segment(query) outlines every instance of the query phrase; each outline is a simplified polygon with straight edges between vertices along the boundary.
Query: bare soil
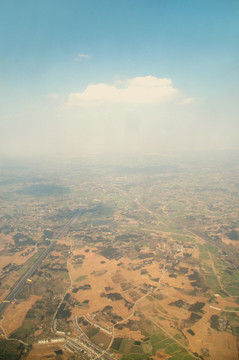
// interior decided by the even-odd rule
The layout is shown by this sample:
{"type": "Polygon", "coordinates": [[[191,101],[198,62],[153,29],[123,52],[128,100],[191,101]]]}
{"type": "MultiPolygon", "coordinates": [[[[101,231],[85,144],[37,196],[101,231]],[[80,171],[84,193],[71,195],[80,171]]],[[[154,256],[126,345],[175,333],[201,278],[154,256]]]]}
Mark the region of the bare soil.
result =
{"type": "Polygon", "coordinates": [[[7,336],[22,325],[27,313],[37,300],[38,300],[42,297],[31,295],[28,299],[18,304],[13,305],[11,304],[7,307],[4,313],[4,317],[1,323],[1,324],[5,331],[7,335],[7,336]]]}

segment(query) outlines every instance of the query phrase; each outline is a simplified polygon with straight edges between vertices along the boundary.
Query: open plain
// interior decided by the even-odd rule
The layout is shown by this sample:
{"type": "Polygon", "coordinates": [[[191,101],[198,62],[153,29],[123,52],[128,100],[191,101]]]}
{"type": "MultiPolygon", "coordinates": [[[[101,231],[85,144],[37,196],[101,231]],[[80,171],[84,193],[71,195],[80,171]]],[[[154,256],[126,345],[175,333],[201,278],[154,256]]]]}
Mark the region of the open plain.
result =
{"type": "Polygon", "coordinates": [[[2,166],[0,222],[1,265],[0,272],[0,300],[4,302],[11,288],[57,237],[57,241],[47,256],[23,285],[12,302],[5,308],[0,324],[1,337],[0,341],[1,359],[114,359],[131,360],[156,359],[189,360],[193,359],[216,360],[238,360],[239,310],[239,262],[238,253],[239,235],[238,202],[238,164],[234,158],[225,159],[215,158],[213,162],[206,158],[194,159],[163,158],[152,156],[115,166],[109,161],[103,164],[96,161],[89,164],[83,161],[61,166],[57,180],[50,164],[39,167],[20,169],[24,175],[13,184],[10,180],[11,168],[2,166]],[[68,222],[67,232],[62,230],[68,222]],[[228,171],[223,171],[227,165],[228,171]]]}

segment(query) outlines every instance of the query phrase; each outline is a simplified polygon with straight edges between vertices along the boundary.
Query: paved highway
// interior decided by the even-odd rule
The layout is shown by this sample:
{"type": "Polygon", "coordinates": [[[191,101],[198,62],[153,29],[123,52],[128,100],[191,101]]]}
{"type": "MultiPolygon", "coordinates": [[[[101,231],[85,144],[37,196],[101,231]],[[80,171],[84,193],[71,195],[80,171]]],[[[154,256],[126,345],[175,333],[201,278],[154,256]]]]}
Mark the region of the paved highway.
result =
{"type": "Polygon", "coordinates": [[[64,226],[57,234],[55,238],[55,239],[52,240],[48,246],[38,258],[27,270],[19,280],[15,283],[10,292],[5,299],[0,305],[0,316],[1,316],[5,309],[9,304],[15,298],[17,294],[21,289],[24,285],[26,283],[27,279],[31,277],[42,262],[53,248],[58,240],[64,236],[67,232],[69,228],[69,227],[75,219],[79,216],[80,212],[78,210],[77,212],[64,226]]]}

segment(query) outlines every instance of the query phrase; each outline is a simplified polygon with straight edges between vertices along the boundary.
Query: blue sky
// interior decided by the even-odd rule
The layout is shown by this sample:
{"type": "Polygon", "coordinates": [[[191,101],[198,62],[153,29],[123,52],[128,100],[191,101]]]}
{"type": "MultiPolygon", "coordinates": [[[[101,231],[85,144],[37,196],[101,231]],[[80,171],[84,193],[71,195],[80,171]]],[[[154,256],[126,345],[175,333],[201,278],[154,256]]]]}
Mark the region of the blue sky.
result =
{"type": "Polygon", "coordinates": [[[238,148],[238,135],[239,33],[239,0],[119,0],[91,0],[87,1],[75,0],[1,0],[0,5],[0,142],[0,156],[26,156],[30,153],[34,156],[48,155],[79,156],[90,153],[119,152],[160,152],[164,149],[175,150],[238,148]],[[171,80],[165,83],[162,79],[171,80]]]}

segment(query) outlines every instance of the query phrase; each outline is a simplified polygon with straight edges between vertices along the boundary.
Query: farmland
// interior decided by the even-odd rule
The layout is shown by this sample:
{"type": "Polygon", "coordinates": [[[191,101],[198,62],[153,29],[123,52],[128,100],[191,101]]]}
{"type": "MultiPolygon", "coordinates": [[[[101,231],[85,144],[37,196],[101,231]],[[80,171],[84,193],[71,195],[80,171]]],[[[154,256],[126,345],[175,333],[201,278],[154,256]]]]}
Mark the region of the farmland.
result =
{"type": "Polygon", "coordinates": [[[186,360],[197,359],[234,360],[238,359],[239,309],[239,273],[238,166],[233,156],[225,160],[217,158],[212,162],[206,158],[194,159],[162,158],[154,156],[124,162],[116,166],[112,161],[74,161],[70,164],[59,164],[57,177],[53,165],[49,163],[41,167],[24,167],[19,173],[8,166],[2,167],[0,222],[1,274],[0,300],[4,301],[12,286],[45,249],[77,210],[79,215],[39,267],[18,293],[15,301],[6,308],[0,323],[1,339],[0,347],[14,357],[8,346],[9,342],[22,345],[15,350],[16,358],[36,359],[39,352],[43,358],[68,359],[108,358],[123,359],[161,359],[186,360]],[[13,184],[10,180],[14,172],[16,180],[13,184]]]}

